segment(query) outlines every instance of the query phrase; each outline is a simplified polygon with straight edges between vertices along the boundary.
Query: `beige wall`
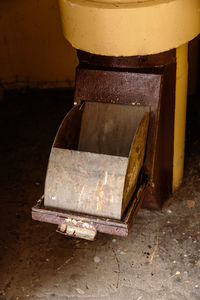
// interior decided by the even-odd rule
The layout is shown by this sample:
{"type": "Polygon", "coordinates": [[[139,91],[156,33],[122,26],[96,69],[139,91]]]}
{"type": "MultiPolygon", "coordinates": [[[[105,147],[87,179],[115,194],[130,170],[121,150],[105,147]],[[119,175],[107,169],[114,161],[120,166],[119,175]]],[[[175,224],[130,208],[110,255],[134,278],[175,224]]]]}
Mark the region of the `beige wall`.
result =
{"type": "Polygon", "coordinates": [[[65,39],[62,32],[59,9],[57,0],[0,0],[0,85],[7,87],[22,87],[26,86],[35,87],[56,87],[71,86],[74,84],[74,76],[76,61],[75,51],[65,39]]]}

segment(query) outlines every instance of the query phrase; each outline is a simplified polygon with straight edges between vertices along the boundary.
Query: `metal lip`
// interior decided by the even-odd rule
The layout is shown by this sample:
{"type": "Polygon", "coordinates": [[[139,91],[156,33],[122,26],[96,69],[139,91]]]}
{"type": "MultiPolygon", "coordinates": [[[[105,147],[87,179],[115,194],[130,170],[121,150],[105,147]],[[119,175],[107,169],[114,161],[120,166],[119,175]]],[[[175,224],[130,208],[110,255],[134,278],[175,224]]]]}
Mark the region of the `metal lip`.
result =
{"type": "Polygon", "coordinates": [[[42,196],[34,207],[32,207],[32,219],[43,222],[55,224],[59,226],[64,222],[67,223],[67,219],[80,220],[87,223],[92,225],[96,230],[98,232],[121,236],[127,236],[129,233],[138,211],[142,203],[143,199],[143,192],[145,188],[146,184],[142,184],[139,188],[135,194],[130,204],[123,217],[119,222],[119,220],[100,217],[67,211],[52,208],[44,207],[44,196],[42,196]]]}

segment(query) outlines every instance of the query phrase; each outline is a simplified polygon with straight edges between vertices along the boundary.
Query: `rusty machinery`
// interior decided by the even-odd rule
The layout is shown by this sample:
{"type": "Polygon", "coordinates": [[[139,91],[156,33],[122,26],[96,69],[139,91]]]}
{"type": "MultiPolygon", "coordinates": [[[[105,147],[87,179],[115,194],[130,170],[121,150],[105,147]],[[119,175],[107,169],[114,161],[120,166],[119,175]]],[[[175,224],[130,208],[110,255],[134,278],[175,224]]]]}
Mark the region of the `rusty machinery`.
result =
{"type": "Polygon", "coordinates": [[[65,117],[56,135],[51,151],[46,178],[44,195],[32,209],[32,218],[40,221],[57,224],[59,233],[70,236],[94,240],[97,232],[101,232],[115,235],[127,236],[140,207],[159,209],[172,191],[173,152],[174,134],[175,81],[176,71],[176,51],[172,50],[155,55],[145,56],[119,57],[109,57],[92,54],[78,50],[79,65],[76,72],[76,82],[74,100],[74,106],[65,117]]]}

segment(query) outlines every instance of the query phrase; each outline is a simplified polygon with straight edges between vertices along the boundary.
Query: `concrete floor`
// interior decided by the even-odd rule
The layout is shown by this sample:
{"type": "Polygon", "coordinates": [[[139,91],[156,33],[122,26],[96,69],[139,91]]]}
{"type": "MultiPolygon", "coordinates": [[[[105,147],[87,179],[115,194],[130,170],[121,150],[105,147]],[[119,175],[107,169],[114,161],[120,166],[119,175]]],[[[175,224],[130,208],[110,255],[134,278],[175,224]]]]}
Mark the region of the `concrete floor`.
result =
{"type": "Polygon", "coordinates": [[[33,93],[17,96],[9,92],[4,102],[0,103],[1,157],[0,229],[0,299],[74,299],[90,299],[155,300],[159,299],[168,300],[200,299],[200,151],[200,139],[198,135],[200,128],[198,121],[197,99],[190,99],[193,104],[189,105],[187,146],[185,175],[183,184],[161,211],[154,211],[140,210],[130,235],[126,238],[122,238],[99,234],[95,242],[90,242],[63,237],[55,232],[56,226],[31,220],[31,208],[43,193],[45,175],[49,152],[58,126],[73,102],[71,92],[56,92],[39,94],[33,93]]]}

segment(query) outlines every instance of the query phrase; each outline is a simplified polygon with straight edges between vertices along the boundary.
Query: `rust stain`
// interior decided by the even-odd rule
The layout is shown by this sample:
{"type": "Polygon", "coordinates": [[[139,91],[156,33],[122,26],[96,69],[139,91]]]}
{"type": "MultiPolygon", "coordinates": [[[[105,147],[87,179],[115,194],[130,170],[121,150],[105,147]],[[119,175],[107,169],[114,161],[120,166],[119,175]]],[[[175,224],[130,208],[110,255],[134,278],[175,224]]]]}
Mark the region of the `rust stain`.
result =
{"type": "Polygon", "coordinates": [[[82,198],[81,200],[85,187],[85,185],[83,185],[83,186],[80,193],[78,201],[78,205],[79,209],[81,206],[81,202],[82,198]]]}
{"type": "Polygon", "coordinates": [[[102,176],[102,182],[101,180],[98,182],[96,192],[98,200],[97,201],[97,210],[98,212],[102,212],[103,206],[103,198],[105,194],[106,189],[108,180],[108,173],[109,172],[105,171],[102,176]]]}
{"type": "Polygon", "coordinates": [[[101,212],[103,207],[103,199],[101,195],[102,193],[102,185],[101,181],[99,181],[97,186],[97,190],[96,192],[98,200],[97,201],[97,211],[101,212]]]}

